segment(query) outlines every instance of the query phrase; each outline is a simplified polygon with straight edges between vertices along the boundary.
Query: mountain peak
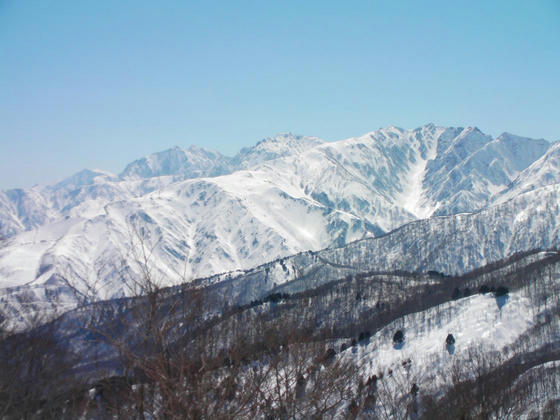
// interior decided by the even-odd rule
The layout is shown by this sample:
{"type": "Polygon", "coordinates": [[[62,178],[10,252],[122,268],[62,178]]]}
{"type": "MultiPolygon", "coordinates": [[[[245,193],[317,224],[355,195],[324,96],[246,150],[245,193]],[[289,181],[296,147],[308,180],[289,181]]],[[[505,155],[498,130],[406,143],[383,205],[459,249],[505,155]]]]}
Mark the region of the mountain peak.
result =
{"type": "Polygon", "coordinates": [[[194,145],[190,145],[186,150],[192,153],[201,153],[206,154],[210,152],[211,153],[215,153],[215,152],[200,146],[196,145],[192,144],[194,145]]]}
{"type": "Polygon", "coordinates": [[[77,187],[94,184],[98,177],[103,177],[105,180],[114,178],[114,175],[106,171],[97,169],[92,170],[88,169],[84,169],[55,184],[52,188],[54,189],[70,187],[77,187]]]}
{"type": "Polygon", "coordinates": [[[273,136],[267,137],[257,142],[256,146],[269,143],[299,143],[313,141],[320,143],[324,142],[322,140],[316,137],[300,135],[289,132],[283,132],[277,134],[273,136]]]}
{"type": "Polygon", "coordinates": [[[176,146],[166,150],[145,156],[129,164],[120,175],[121,179],[126,178],[148,178],[157,176],[174,175],[179,175],[185,178],[192,178],[204,176],[214,176],[224,174],[230,172],[229,163],[230,158],[195,145],[193,145],[186,149],[176,146]]]}
{"type": "Polygon", "coordinates": [[[274,136],[265,138],[258,142],[254,147],[244,148],[234,157],[234,164],[242,168],[247,168],[256,166],[266,161],[301,153],[307,150],[325,143],[323,140],[317,137],[298,135],[289,132],[287,133],[281,133],[274,136]]]}

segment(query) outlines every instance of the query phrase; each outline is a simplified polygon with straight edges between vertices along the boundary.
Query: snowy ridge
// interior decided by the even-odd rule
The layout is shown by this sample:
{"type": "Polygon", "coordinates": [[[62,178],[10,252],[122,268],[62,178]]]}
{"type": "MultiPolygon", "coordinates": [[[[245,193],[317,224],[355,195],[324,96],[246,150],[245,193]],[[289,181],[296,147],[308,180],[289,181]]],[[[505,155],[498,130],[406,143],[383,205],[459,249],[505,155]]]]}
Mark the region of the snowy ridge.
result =
{"type": "MultiPolygon", "coordinates": [[[[369,242],[358,242],[345,249],[348,257],[341,258],[339,250],[324,257],[339,264],[352,264],[352,258],[391,269],[397,267],[416,270],[434,266],[444,272],[457,272],[503,257],[517,250],[557,246],[557,187],[535,191],[548,205],[544,208],[521,195],[508,206],[492,207],[472,217],[461,215],[448,219],[433,218],[411,225],[415,220],[441,214],[478,211],[509,186],[536,159],[554,155],[554,147],[545,155],[549,143],[504,134],[495,140],[474,128],[443,128],[431,124],[412,130],[389,127],[357,137],[326,144],[317,138],[286,135],[266,139],[232,159],[195,147],[185,150],[176,148],[134,161],[119,177],[99,171],[84,171],[54,186],[0,193],[0,230],[8,237],[0,248],[0,287],[6,300],[29,292],[34,305],[44,306],[52,298],[48,288],[55,290],[62,306],[69,307],[75,300],[67,286],[70,282],[79,293],[94,289],[98,297],[109,298],[133,293],[124,286],[123,275],[135,275],[133,242],[141,240],[151,251],[151,262],[163,286],[224,272],[244,270],[303,251],[343,246],[362,238],[373,238],[403,227],[374,243],[375,252],[368,250],[369,242]],[[452,238],[468,233],[474,242],[464,250],[459,242],[451,252],[457,259],[445,260],[434,251],[452,238]],[[414,254],[427,243],[424,253],[414,254]],[[517,224],[512,223],[512,214],[517,215],[517,224]]],[[[23,308],[19,302],[10,304],[15,316],[23,308]]],[[[544,172],[557,172],[557,167],[550,164],[544,172]]]]}
{"type": "Polygon", "coordinates": [[[402,369],[402,361],[412,360],[410,368],[406,374],[413,378],[412,382],[420,383],[433,387],[430,391],[434,392],[441,388],[443,377],[434,375],[435,372],[450,371],[453,363],[458,359],[469,357],[467,352],[473,348],[483,348],[485,352],[500,351],[516,342],[519,337],[533,326],[536,318],[533,314],[532,302],[524,292],[510,293],[507,304],[500,308],[495,298],[492,294],[476,295],[450,302],[422,312],[411,314],[393,321],[373,336],[368,343],[357,347],[356,353],[347,356],[357,358],[364,371],[365,377],[390,370],[397,372],[402,369]],[[401,328],[405,335],[405,345],[401,348],[395,348],[392,339],[393,334],[401,328]],[[451,352],[445,345],[446,336],[451,333],[456,341],[451,352]]]}
{"type": "Polygon", "coordinates": [[[429,190],[428,195],[430,200],[438,209],[434,214],[442,215],[473,211],[484,207],[487,201],[494,195],[506,189],[516,176],[523,170],[546,152],[550,144],[543,140],[534,140],[511,135],[505,133],[494,140],[476,128],[466,128],[454,137],[458,130],[450,129],[443,135],[452,140],[440,142],[443,146],[438,153],[438,157],[429,163],[424,183],[432,186],[429,190]]]}
{"type": "MultiPolygon", "coordinates": [[[[528,283],[524,288],[510,293],[500,302],[493,294],[477,295],[449,302],[427,310],[402,317],[388,324],[366,341],[341,353],[340,357],[355,360],[362,368],[364,382],[375,375],[382,378],[382,383],[377,385],[394,398],[405,403],[410,399],[408,391],[413,384],[419,384],[422,395],[442,395],[453,386],[452,372],[461,372],[464,378],[477,379],[476,376],[490,371],[490,364],[494,363],[494,369],[507,369],[510,362],[521,373],[513,383],[502,382],[517,399],[510,401],[509,414],[516,418],[533,418],[546,409],[546,404],[558,396],[557,378],[560,373],[558,366],[557,337],[549,337],[548,331],[559,330],[557,316],[547,324],[541,321],[547,314],[546,307],[540,306],[530,292],[530,288],[535,286],[528,283]],[[405,340],[402,346],[395,346],[392,337],[396,330],[404,331],[405,340]],[[537,355],[540,350],[545,358],[553,358],[551,362],[539,364],[537,355]],[[448,334],[453,334],[454,344],[450,346],[445,344],[448,334]],[[530,368],[523,373],[523,364],[530,368]],[[550,348],[548,353],[542,349],[550,348]]],[[[558,265],[551,268],[558,280],[558,265]]],[[[557,308],[558,302],[556,297],[549,305],[557,308]]],[[[551,287],[558,290],[557,280],[551,287]]],[[[496,418],[504,418],[498,411],[496,418]]]]}
{"type": "Polygon", "coordinates": [[[44,225],[69,216],[85,216],[92,217],[103,214],[103,206],[115,201],[129,200],[166,187],[171,184],[187,179],[218,176],[260,164],[267,160],[283,157],[302,152],[323,142],[317,138],[285,134],[263,140],[253,147],[243,149],[233,158],[194,145],[186,149],[176,147],[146,156],[127,165],[123,172],[117,176],[101,170],[83,170],[56,184],[42,187],[38,186],[28,189],[19,189],[0,191],[0,238],[12,236],[17,233],[44,225]]]}
{"type": "MultiPolygon", "coordinates": [[[[265,299],[241,307],[231,306],[231,295],[210,287],[209,292],[217,297],[216,308],[209,308],[208,331],[218,331],[224,342],[228,341],[232,318],[242,320],[238,327],[262,325],[261,314],[274,313],[268,320],[271,324],[283,320],[279,333],[290,327],[290,320],[325,344],[330,358],[357,366],[357,376],[351,385],[359,390],[354,399],[375,395],[365,407],[364,417],[374,417],[372,412],[389,414],[386,418],[404,418],[412,400],[418,402],[415,410],[427,415],[434,398],[456,410],[465,409],[464,403],[474,406],[482,400],[476,397],[478,391],[484,389],[484,399],[510,394],[516,396],[503,405],[491,406],[492,410],[505,410],[515,418],[530,418],[548,410],[558,394],[559,328],[560,253],[550,252],[519,256],[475,273],[456,278],[432,274],[392,272],[343,278],[318,289],[311,287],[306,294],[288,294],[273,301],[265,299]],[[504,295],[477,291],[479,285],[508,286],[504,295]],[[456,394],[452,392],[470,393],[471,400],[455,402],[456,394]],[[393,337],[400,329],[405,340],[397,344],[393,337]],[[462,288],[459,297],[451,295],[454,286],[462,288]],[[331,336],[320,338],[326,327],[331,327],[331,336]],[[446,339],[452,334],[452,345],[446,339]]],[[[112,374],[107,368],[118,356],[116,348],[91,346],[91,337],[83,325],[90,308],[84,307],[68,313],[56,325],[60,339],[79,351],[79,365],[92,376],[112,374]]],[[[115,319],[127,314],[118,307],[128,307],[126,300],[103,303],[110,318],[98,321],[102,331],[104,322],[109,322],[109,330],[115,319]]],[[[253,370],[267,368],[267,359],[260,353],[249,363],[253,370]]],[[[136,324],[125,323],[122,340],[132,340],[137,331],[136,324]]],[[[164,293],[172,301],[183,296],[180,287],[164,293]]],[[[303,378],[309,380],[307,390],[313,389],[313,370],[307,369],[303,378]]],[[[342,417],[347,411],[350,396],[339,408],[337,417],[342,417]]],[[[262,339],[261,334],[247,334],[248,341],[262,339]]],[[[495,415],[489,418],[504,418],[503,411],[492,411],[495,415]]],[[[259,389],[265,396],[272,388],[260,385],[259,389]]],[[[179,324],[181,314],[177,313],[170,320],[179,324]]],[[[141,300],[128,300],[132,304],[141,305],[141,300]]],[[[446,413],[445,405],[439,412],[446,413]]],[[[282,262],[289,267],[290,260],[282,262]]]]}
{"type": "Polygon", "coordinates": [[[560,206],[559,201],[560,185],[545,187],[522,195],[510,201],[474,214],[463,214],[416,221],[401,227],[389,234],[378,238],[363,239],[336,249],[327,249],[317,252],[305,252],[273,262],[238,275],[210,277],[206,282],[219,284],[234,302],[247,303],[255,299],[260,299],[268,293],[285,292],[291,293],[298,292],[365,271],[377,271],[382,272],[400,270],[411,272],[426,272],[432,270],[443,273],[459,275],[494,262],[499,261],[516,253],[539,249],[560,248],[560,206]]]}
{"type": "MultiPolygon", "coordinates": [[[[472,128],[441,128],[430,124],[414,130],[404,130],[394,127],[388,127],[359,137],[326,144],[318,138],[286,134],[262,140],[255,147],[244,149],[232,158],[194,146],[185,150],[177,147],[147,156],[128,165],[119,177],[102,171],[85,170],[55,185],[0,192],[0,233],[5,237],[70,216],[93,216],[103,214],[102,207],[110,202],[128,200],[165,188],[169,185],[188,179],[228,174],[240,169],[266,166],[275,176],[297,176],[296,170],[311,175],[313,180],[293,180],[305,183],[307,191],[324,198],[327,205],[333,204],[337,210],[350,211],[347,201],[331,202],[324,185],[316,184],[330,182],[336,170],[335,178],[350,177],[365,186],[375,197],[372,206],[382,212],[390,208],[390,214],[384,215],[382,223],[372,220],[375,212],[370,210],[369,222],[385,231],[412,219],[428,217],[436,210],[436,214],[451,214],[479,209],[492,196],[506,188],[519,173],[546,151],[549,143],[504,134],[495,140],[472,128]],[[296,158],[291,168],[281,161],[291,156],[296,158]],[[308,156],[311,160],[313,171],[303,167],[308,156]]],[[[358,190],[354,197],[363,205],[372,197],[361,197],[358,190]]]]}
{"type": "Polygon", "coordinates": [[[184,178],[194,178],[208,176],[215,176],[231,172],[230,162],[230,158],[224,156],[217,152],[207,150],[196,146],[192,146],[188,149],[182,149],[177,147],[161,152],[149,155],[138,160],[128,165],[120,175],[120,179],[135,178],[149,178],[158,176],[171,175],[181,176],[184,178]]]}
{"type": "Polygon", "coordinates": [[[560,143],[554,143],[543,156],[534,162],[519,174],[511,184],[508,189],[501,192],[492,198],[494,203],[501,203],[525,192],[531,191],[542,186],[560,183],[560,143]]]}
{"type": "Polygon", "coordinates": [[[267,138],[260,141],[254,147],[244,148],[232,159],[234,167],[245,169],[260,165],[264,162],[288,156],[302,153],[309,149],[324,143],[324,141],[317,137],[301,136],[295,135],[291,133],[285,133],[276,136],[267,138]]]}

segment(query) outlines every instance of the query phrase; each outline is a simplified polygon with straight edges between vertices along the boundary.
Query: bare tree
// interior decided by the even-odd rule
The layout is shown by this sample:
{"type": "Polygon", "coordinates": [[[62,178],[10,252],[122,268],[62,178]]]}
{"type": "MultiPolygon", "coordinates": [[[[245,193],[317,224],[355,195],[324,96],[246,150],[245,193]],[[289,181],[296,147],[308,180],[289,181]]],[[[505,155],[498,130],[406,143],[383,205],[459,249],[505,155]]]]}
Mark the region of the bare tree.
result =
{"type": "Polygon", "coordinates": [[[0,341],[0,418],[54,418],[60,415],[64,406],[67,413],[73,412],[78,401],[70,397],[66,392],[70,388],[79,389],[82,385],[79,380],[71,374],[75,359],[74,355],[70,349],[60,342],[56,334],[57,326],[57,320],[46,322],[42,319],[38,319],[34,322],[35,327],[23,332],[11,333],[4,331],[4,336],[0,341]]]}

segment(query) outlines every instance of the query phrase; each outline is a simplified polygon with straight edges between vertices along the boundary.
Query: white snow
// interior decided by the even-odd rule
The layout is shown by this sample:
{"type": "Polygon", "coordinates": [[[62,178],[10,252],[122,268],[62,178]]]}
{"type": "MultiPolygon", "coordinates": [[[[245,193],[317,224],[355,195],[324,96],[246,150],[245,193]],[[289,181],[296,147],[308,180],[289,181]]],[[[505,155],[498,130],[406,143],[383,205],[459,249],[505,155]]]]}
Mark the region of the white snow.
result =
{"type": "MultiPolygon", "coordinates": [[[[3,242],[0,251],[0,288],[43,284],[55,274],[72,277],[76,284],[96,284],[107,298],[125,293],[122,277],[117,274],[121,259],[130,256],[131,221],[147,235],[146,241],[154,248],[152,264],[165,285],[222,272],[249,268],[302,251],[337,246],[392,230],[433,213],[457,213],[476,210],[517,176],[530,159],[545,151],[545,144],[508,135],[493,139],[472,128],[450,129],[428,125],[414,130],[389,127],[358,137],[327,143],[315,138],[288,134],[266,139],[253,148],[246,149],[232,159],[200,148],[175,148],[148,156],[130,164],[120,177],[98,171],[83,171],[52,187],[0,192],[0,226],[7,234],[20,233],[3,242]],[[508,145],[519,146],[522,156],[506,152],[508,145]]],[[[507,229],[494,233],[507,251],[519,248],[507,229]]],[[[539,229],[534,245],[554,241],[554,232],[541,233],[543,222],[531,222],[532,229],[539,229]]],[[[550,231],[556,225],[556,206],[539,210],[550,231]]],[[[467,250],[464,265],[485,261],[484,250],[467,250]]],[[[387,252],[390,268],[402,258],[404,249],[391,249],[387,252]]],[[[527,208],[533,214],[532,203],[515,204],[517,212],[527,208]]],[[[556,165],[548,165],[550,171],[556,171],[556,165]]],[[[525,232],[522,225],[514,232],[525,232]]],[[[549,179],[543,174],[537,179],[549,179]]]]}
{"type": "MultiPolygon", "coordinates": [[[[393,371],[392,386],[399,386],[399,379],[407,378],[410,383],[418,383],[429,392],[438,390],[443,385],[446,376],[440,373],[450,371],[452,364],[469,356],[469,351],[479,348],[486,352],[493,350],[502,352],[505,357],[504,349],[513,343],[534,324],[534,308],[527,296],[520,292],[511,293],[505,305],[500,308],[492,294],[472,296],[447,303],[423,312],[408,315],[389,324],[373,336],[367,344],[358,344],[355,348],[350,347],[340,356],[354,358],[360,366],[363,377],[382,374],[386,377],[389,370],[393,371]],[[395,348],[392,338],[396,330],[403,330],[405,337],[404,345],[400,348],[395,348]],[[453,334],[456,341],[452,351],[446,346],[445,341],[448,334],[453,334]],[[404,367],[402,362],[411,361],[410,366],[404,367]]],[[[407,390],[395,389],[394,393],[407,392],[407,390]]]]}
{"type": "Polygon", "coordinates": [[[424,203],[425,199],[425,192],[423,187],[423,183],[426,171],[426,165],[428,160],[419,158],[417,162],[412,166],[408,176],[409,181],[401,194],[398,198],[399,202],[403,203],[403,207],[417,218],[421,219],[429,217],[433,212],[434,209],[424,203]]]}

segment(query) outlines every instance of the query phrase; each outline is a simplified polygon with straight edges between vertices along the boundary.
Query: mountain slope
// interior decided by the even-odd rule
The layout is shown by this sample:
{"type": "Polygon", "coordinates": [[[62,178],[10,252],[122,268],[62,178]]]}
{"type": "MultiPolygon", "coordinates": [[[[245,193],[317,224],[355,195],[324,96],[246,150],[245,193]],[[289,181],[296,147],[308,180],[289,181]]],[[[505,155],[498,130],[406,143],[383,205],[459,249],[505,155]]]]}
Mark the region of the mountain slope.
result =
{"type": "Polygon", "coordinates": [[[196,146],[192,146],[188,149],[182,149],[177,147],[161,152],[149,155],[129,164],[119,176],[124,179],[129,178],[147,178],[168,175],[175,175],[180,176],[184,179],[201,177],[222,175],[231,171],[231,159],[216,152],[207,150],[196,146]]]}
{"type": "MultiPolygon", "coordinates": [[[[544,187],[478,213],[431,218],[410,223],[385,236],[360,240],[339,248],[297,254],[240,274],[231,273],[207,279],[205,283],[216,284],[232,302],[246,303],[272,292],[290,292],[299,291],[350,275],[366,271],[389,271],[393,270],[422,271],[434,270],[445,273],[462,273],[504,258],[515,253],[536,249],[560,247],[560,185],[544,187]]],[[[142,249],[151,253],[149,264],[153,279],[164,286],[188,279],[190,243],[181,243],[185,231],[192,230],[188,219],[173,219],[176,229],[160,236],[160,214],[138,210],[132,218],[142,224],[127,223],[125,209],[113,206],[108,209],[111,218],[101,217],[94,221],[83,220],[76,225],[60,224],[58,233],[50,229],[50,238],[43,232],[41,242],[33,241],[32,236],[12,238],[0,252],[0,274],[5,279],[20,279],[2,290],[2,304],[17,318],[53,304],[67,310],[78,302],[74,293],[94,293],[94,297],[116,297],[139,292],[128,288],[141,273],[132,260],[142,259],[142,249]],[[127,248],[127,226],[137,226],[142,233],[132,248],[127,248]]],[[[248,254],[244,261],[254,265],[264,252],[288,249],[289,241],[281,242],[253,218],[254,236],[244,233],[235,246],[237,250],[258,249],[258,255],[248,254]]],[[[199,242],[191,242],[203,249],[193,267],[212,271],[217,258],[221,263],[241,254],[224,255],[230,250],[208,232],[194,230],[199,242]]],[[[217,208],[216,217],[227,217],[227,209],[217,208]]],[[[228,233],[237,236],[238,226],[228,233]]],[[[165,214],[170,213],[155,204],[165,214]]],[[[226,206],[233,207],[235,200],[226,206]]]]}
{"type": "Polygon", "coordinates": [[[225,291],[234,302],[247,303],[271,293],[298,292],[348,276],[368,271],[379,272],[402,270],[409,272],[422,272],[433,271],[449,274],[460,274],[500,260],[517,253],[538,249],[560,248],[560,183],[526,193],[504,203],[473,214],[462,214],[415,221],[405,225],[382,237],[363,239],[339,248],[327,249],[317,252],[304,252],[234,276],[217,276],[207,279],[204,283],[214,283],[225,291]]]}
{"type": "Polygon", "coordinates": [[[551,185],[560,183],[560,143],[554,143],[547,151],[544,155],[535,161],[528,167],[521,172],[506,189],[493,197],[493,203],[500,203],[513,198],[518,195],[546,185],[551,185]]]}
{"type": "MultiPolygon", "coordinates": [[[[375,243],[376,252],[361,247],[361,241],[344,248],[361,264],[377,264],[384,269],[435,269],[453,273],[506,256],[517,250],[554,246],[557,242],[557,189],[553,186],[534,193],[549,206],[545,209],[526,201],[526,195],[516,196],[508,206],[491,207],[474,216],[460,215],[450,219],[433,218],[410,224],[416,220],[438,214],[480,210],[508,185],[535,159],[545,153],[548,143],[504,134],[495,140],[474,128],[447,128],[428,125],[412,130],[389,127],[359,137],[328,143],[312,138],[283,135],[265,141],[239,154],[234,166],[250,167],[220,176],[184,179],[211,171],[221,171],[227,159],[199,149],[173,149],[133,163],[121,178],[100,172],[86,171],[52,187],[0,196],[1,208],[13,231],[25,228],[24,215],[35,228],[5,240],[0,249],[0,286],[6,299],[18,296],[11,305],[15,315],[22,309],[22,296],[39,306],[49,305],[54,289],[62,307],[70,307],[76,300],[72,293],[91,293],[104,298],[129,295],[138,291],[126,289],[126,278],[140,274],[135,262],[144,246],[154,270],[163,286],[223,272],[243,270],[303,251],[343,246],[359,239],[377,237],[398,229],[375,243]],[[450,242],[452,259],[439,252],[450,242]],[[465,244],[453,240],[464,235],[469,238],[465,244]],[[426,243],[410,242],[410,236],[426,243]],[[196,165],[184,164],[190,158],[196,165]]],[[[327,252],[321,258],[342,265],[350,264],[348,259],[327,252]]],[[[307,261],[297,269],[306,270],[317,262],[307,261]]]]}
{"type": "MultiPolygon", "coordinates": [[[[411,412],[430,418],[459,418],[467,412],[469,417],[499,418],[547,412],[558,397],[559,324],[560,254],[552,252],[514,257],[456,278],[436,274],[392,272],[380,273],[361,272],[300,293],[270,295],[240,306],[228,302],[230,295],[210,286],[202,293],[184,286],[162,291],[155,298],[123,299],[81,308],[70,312],[42,330],[76,352],[72,366],[61,366],[68,379],[86,371],[93,391],[94,381],[110,377],[103,388],[119,390],[119,379],[142,383],[142,376],[129,373],[128,366],[134,365],[149,372],[150,383],[161,383],[181,397],[190,390],[191,382],[181,377],[177,382],[169,382],[169,375],[153,373],[168,371],[168,366],[196,366],[196,384],[210,370],[211,388],[195,395],[210,397],[204,405],[213,407],[215,382],[225,377],[219,388],[225,387],[231,378],[244,385],[227,397],[227,405],[253,403],[252,412],[270,412],[270,406],[261,402],[275,394],[294,411],[309,417],[317,413],[317,404],[308,405],[308,401],[328,400],[328,416],[344,418],[350,409],[366,418],[406,418],[411,412]],[[162,337],[163,346],[153,346],[152,354],[137,345],[147,338],[162,337]],[[477,292],[482,285],[491,286],[506,285],[505,293],[477,292]],[[171,362],[162,365],[137,362],[161,359],[171,362]],[[248,397],[240,392],[255,384],[257,389],[248,397]],[[335,378],[339,386],[333,387],[329,378],[335,378]],[[394,340],[400,330],[403,340],[394,340]],[[282,387],[274,387],[280,376],[282,387]],[[343,390],[341,399],[332,399],[343,390]],[[92,331],[97,340],[92,346],[92,331]]],[[[138,402],[138,396],[128,392],[128,387],[119,391],[119,409],[138,402]]],[[[97,394],[96,401],[110,409],[111,401],[97,394]]],[[[145,407],[157,411],[160,406],[147,397],[145,407]]],[[[11,354],[11,341],[0,342],[5,354],[11,354]]]]}
{"type": "Polygon", "coordinates": [[[475,210],[483,207],[490,197],[505,189],[521,171],[546,151],[548,143],[542,140],[532,140],[505,134],[494,140],[474,128],[442,128],[429,125],[413,130],[406,130],[390,127],[360,137],[327,144],[317,138],[287,134],[265,139],[252,148],[243,149],[233,158],[193,146],[185,150],[177,147],[147,156],[128,165],[119,177],[100,171],[83,171],[53,186],[7,191],[0,193],[0,234],[5,237],[71,216],[94,216],[102,214],[102,207],[111,202],[127,200],[164,188],[171,184],[188,179],[228,174],[244,168],[258,169],[263,166],[269,166],[270,171],[293,178],[304,173],[311,176],[311,180],[304,179],[305,191],[324,204],[337,210],[346,211],[361,207],[359,213],[368,214],[368,222],[378,234],[411,219],[475,210]],[[324,188],[331,180],[338,183],[345,175],[364,185],[350,199],[361,202],[351,206],[346,197],[329,197],[324,188]],[[306,157],[311,159],[312,167],[307,167],[306,157]],[[293,160],[289,167],[283,160],[293,160]],[[365,187],[367,196],[360,196],[365,187]],[[372,203],[367,195],[376,197],[372,203]],[[340,173],[327,174],[328,170],[340,173]],[[371,208],[365,210],[368,201],[371,208]]]}
{"type": "Polygon", "coordinates": [[[283,157],[300,154],[307,150],[324,143],[324,141],[316,137],[302,136],[295,135],[291,133],[285,133],[276,136],[267,138],[262,140],[252,147],[244,148],[233,158],[232,162],[235,168],[241,169],[245,169],[257,166],[265,162],[283,157]]]}
{"type": "Polygon", "coordinates": [[[194,146],[184,149],[177,147],[147,156],[130,163],[118,177],[100,170],[83,170],[56,184],[42,187],[38,186],[28,189],[17,189],[0,192],[0,239],[62,219],[68,216],[91,217],[102,214],[102,207],[111,202],[131,199],[165,187],[173,183],[193,178],[212,177],[261,164],[268,160],[299,153],[324,142],[317,138],[286,134],[261,140],[256,146],[243,149],[233,159],[217,152],[194,146]]]}
{"type": "Polygon", "coordinates": [[[458,130],[449,130],[445,139],[439,142],[437,157],[428,163],[424,183],[428,191],[426,199],[436,208],[435,215],[442,215],[473,211],[482,208],[490,197],[506,188],[519,173],[544,154],[549,147],[549,143],[543,140],[536,140],[515,136],[505,133],[494,139],[475,128],[467,128],[454,137],[458,130]]]}

